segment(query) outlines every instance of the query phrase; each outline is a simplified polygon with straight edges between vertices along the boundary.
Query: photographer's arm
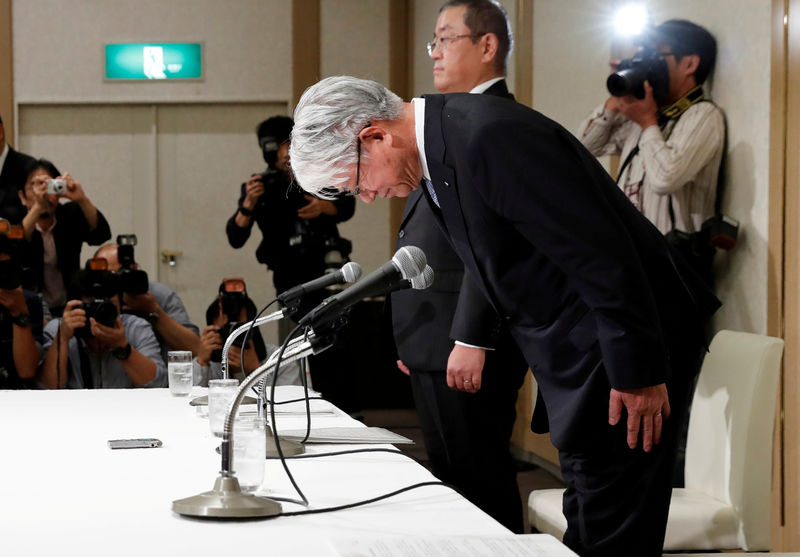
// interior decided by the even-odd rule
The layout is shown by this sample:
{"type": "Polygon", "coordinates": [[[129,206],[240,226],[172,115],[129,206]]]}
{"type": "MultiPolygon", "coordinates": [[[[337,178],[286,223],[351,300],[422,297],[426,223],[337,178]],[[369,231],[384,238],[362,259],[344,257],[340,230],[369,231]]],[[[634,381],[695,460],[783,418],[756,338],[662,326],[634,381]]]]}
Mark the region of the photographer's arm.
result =
{"type": "Polygon", "coordinates": [[[264,192],[264,185],[260,175],[252,175],[245,185],[245,194],[239,205],[240,207],[235,216],[235,223],[241,228],[250,227],[252,223],[252,215],[245,215],[241,209],[250,212],[254,210],[258,200],[264,192]]]}
{"type": "Polygon", "coordinates": [[[14,319],[12,330],[13,360],[18,376],[23,379],[29,379],[35,376],[39,358],[38,348],[32,332],[32,323],[16,322],[25,314],[30,318],[22,287],[11,290],[0,289],[0,304],[8,309],[14,319]]]}
{"type": "MultiPolygon", "coordinates": [[[[132,335],[131,343],[126,335],[126,329],[118,316],[114,327],[107,327],[97,322],[94,318],[90,318],[90,326],[94,337],[106,345],[110,350],[123,349],[130,344],[131,348],[129,356],[119,360],[127,374],[135,385],[144,386],[152,382],[157,376],[157,365],[155,360],[142,354],[138,349],[137,335],[132,335]]],[[[155,356],[161,359],[160,353],[156,351],[155,356]]],[[[151,331],[153,343],[157,344],[151,331]]],[[[146,323],[142,321],[143,327],[146,323]]]]}
{"type": "MultiPolygon", "coordinates": [[[[123,294],[123,307],[136,312],[150,315],[157,314],[156,318],[150,322],[153,328],[161,337],[171,350],[190,350],[194,356],[198,354],[201,344],[198,334],[190,328],[175,320],[170,314],[172,312],[170,307],[161,308],[152,292],[147,293],[138,295],[123,294]]],[[[167,305],[175,305],[171,303],[167,305]]],[[[185,315],[185,311],[181,312],[185,315]]]]}
{"type": "Polygon", "coordinates": [[[97,208],[91,202],[78,181],[71,177],[69,173],[65,173],[62,178],[66,181],[67,192],[63,196],[79,205],[87,222],[89,231],[91,232],[97,229],[99,221],[97,208]]]}
{"type": "Polygon", "coordinates": [[[23,219],[22,223],[25,239],[30,241],[35,230],[35,226],[40,217],[48,211],[46,197],[46,186],[43,179],[39,179],[33,184],[34,202],[32,207],[28,207],[28,211],[23,219]]]}
{"type": "Polygon", "coordinates": [[[66,306],[61,320],[51,321],[45,329],[45,347],[50,342],[44,361],[39,369],[37,379],[45,388],[52,389],[62,388],[67,384],[68,376],[69,344],[74,335],[75,329],[85,325],[86,319],[84,310],[75,307],[81,304],[81,300],[69,300],[66,306]]]}

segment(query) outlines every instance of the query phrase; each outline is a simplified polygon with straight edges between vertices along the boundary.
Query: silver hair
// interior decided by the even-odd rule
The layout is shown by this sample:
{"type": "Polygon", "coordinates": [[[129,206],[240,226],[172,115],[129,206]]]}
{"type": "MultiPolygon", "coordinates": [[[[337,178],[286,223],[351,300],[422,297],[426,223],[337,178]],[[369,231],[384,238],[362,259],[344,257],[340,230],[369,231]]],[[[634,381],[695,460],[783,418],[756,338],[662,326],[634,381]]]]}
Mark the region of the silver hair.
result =
{"type": "MultiPolygon", "coordinates": [[[[355,186],[353,168],[356,164],[358,134],[371,122],[401,119],[403,112],[403,100],[378,82],[347,76],[334,76],[322,80],[305,91],[294,110],[294,125],[291,135],[290,154],[291,168],[300,186],[309,193],[327,199],[335,198],[341,191],[355,186]]],[[[367,152],[362,152],[362,162],[367,160],[367,152]]]]}

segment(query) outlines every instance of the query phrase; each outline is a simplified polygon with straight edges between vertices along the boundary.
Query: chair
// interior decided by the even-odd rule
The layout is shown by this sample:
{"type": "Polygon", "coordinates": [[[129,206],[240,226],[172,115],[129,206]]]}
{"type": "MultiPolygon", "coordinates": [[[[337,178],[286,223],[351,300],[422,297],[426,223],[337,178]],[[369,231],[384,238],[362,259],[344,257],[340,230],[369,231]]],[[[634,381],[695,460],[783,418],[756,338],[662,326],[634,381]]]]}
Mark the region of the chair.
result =
{"type": "MultiPolygon", "coordinates": [[[[747,333],[723,330],[716,335],[704,360],[695,391],[690,418],[686,453],[685,488],[673,490],[664,546],[664,551],[743,549],[749,551],[770,550],[770,509],[773,429],[779,372],[784,342],[780,339],[747,333]]],[[[563,489],[534,490],[529,497],[529,522],[535,529],[562,539],[567,526],[562,510],[563,489]]]]}

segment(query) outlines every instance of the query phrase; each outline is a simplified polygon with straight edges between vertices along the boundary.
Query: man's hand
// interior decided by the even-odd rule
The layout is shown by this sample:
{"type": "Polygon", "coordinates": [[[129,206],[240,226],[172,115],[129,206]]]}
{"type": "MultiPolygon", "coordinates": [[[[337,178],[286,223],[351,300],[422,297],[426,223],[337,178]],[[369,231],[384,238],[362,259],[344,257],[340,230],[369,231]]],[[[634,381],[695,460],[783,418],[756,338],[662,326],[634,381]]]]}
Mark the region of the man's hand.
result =
{"type": "Polygon", "coordinates": [[[61,320],[60,333],[62,341],[69,341],[74,335],[77,328],[86,326],[86,313],[82,308],[78,307],[82,304],[81,300],[69,300],[66,304],[61,320]]]}
{"type": "Polygon", "coordinates": [[[617,424],[621,418],[623,405],[627,411],[628,416],[627,425],[627,443],[632,450],[637,447],[640,430],[642,435],[642,445],[645,452],[652,450],[653,445],[660,443],[663,421],[670,417],[671,411],[666,387],[663,383],[658,385],[638,389],[624,390],[611,389],[609,403],[609,424],[613,426],[617,424]]]}
{"type": "Polygon", "coordinates": [[[628,95],[620,98],[619,111],[621,113],[629,119],[635,122],[644,130],[651,126],[658,126],[658,107],[653,96],[653,90],[649,83],[645,80],[644,84],[645,96],[642,100],[637,98],[632,95],[628,95]]]}
{"type": "Polygon", "coordinates": [[[246,196],[241,205],[246,209],[253,210],[260,196],[264,193],[265,188],[260,174],[253,174],[248,180],[246,184],[246,196]]]}
{"type": "Polygon", "coordinates": [[[310,220],[318,217],[322,214],[332,215],[336,215],[338,211],[334,203],[330,201],[317,198],[309,195],[304,195],[305,199],[309,202],[298,210],[296,215],[300,218],[310,220]]]}
{"type": "MultiPolygon", "coordinates": [[[[244,374],[247,375],[259,366],[260,362],[259,361],[252,342],[248,342],[247,347],[244,351],[244,374]]],[[[231,370],[240,371],[241,369],[241,358],[242,352],[241,348],[234,345],[232,345],[228,353],[228,363],[231,370]]]]}
{"type": "Polygon", "coordinates": [[[128,343],[121,320],[118,316],[114,327],[108,327],[97,322],[94,318],[90,318],[90,326],[92,333],[96,339],[105,345],[110,349],[120,348],[124,348],[128,343]]]}
{"type": "Polygon", "coordinates": [[[66,182],[66,192],[62,195],[73,202],[79,203],[88,199],[80,183],[76,180],[68,173],[65,173],[62,177],[66,182]]]}
{"type": "Polygon", "coordinates": [[[215,350],[221,350],[223,347],[223,343],[218,332],[218,327],[214,325],[211,325],[204,328],[201,335],[201,347],[197,356],[198,363],[202,366],[208,366],[211,354],[215,350]]]}
{"type": "Polygon", "coordinates": [[[143,294],[131,295],[133,294],[123,293],[122,300],[123,309],[146,314],[155,312],[159,307],[152,293],[149,291],[143,294]]]}
{"type": "Polygon", "coordinates": [[[46,177],[42,175],[35,177],[32,185],[32,189],[34,198],[33,206],[29,208],[29,212],[33,214],[36,218],[44,214],[48,214],[52,213],[54,207],[57,202],[56,196],[47,194],[46,177]]]}
{"type": "Polygon", "coordinates": [[[412,375],[411,374],[411,370],[402,362],[403,361],[398,359],[396,362],[397,366],[400,371],[408,376],[412,375]]]}
{"type": "Polygon", "coordinates": [[[447,383],[449,387],[455,390],[471,393],[477,392],[481,387],[482,370],[485,362],[485,350],[481,348],[475,348],[456,344],[450,354],[447,365],[447,383]]]}
{"type": "Polygon", "coordinates": [[[14,289],[0,289],[0,306],[7,308],[13,317],[17,317],[22,314],[27,312],[27,306],[21,286],[14,289]]]}

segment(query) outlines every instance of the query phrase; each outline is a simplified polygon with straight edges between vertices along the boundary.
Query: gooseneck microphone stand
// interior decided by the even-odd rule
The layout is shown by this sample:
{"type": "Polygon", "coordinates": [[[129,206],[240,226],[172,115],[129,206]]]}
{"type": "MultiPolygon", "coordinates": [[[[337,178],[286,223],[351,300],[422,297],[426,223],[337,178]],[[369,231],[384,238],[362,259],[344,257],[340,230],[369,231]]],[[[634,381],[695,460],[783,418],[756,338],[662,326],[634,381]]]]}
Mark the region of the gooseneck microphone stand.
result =
{"type": "MultiPolygon", "coordinates": [[[[212,490],[190,497],[173,501],[172,510],[180,515],[213,518],[238,518],[275,516],[281,512],[281,504],[273,500],[242,492],[233,468],[233,432],[236,413],[248,389],[259,380],[277,367],[279,351],[273,354],[266,362],[245,378],[241,384],[228,409],[224,424],[221,447],[221,469],[212,490]]],[[[281,363],[294,361],[327,349],[334,342],[331,336],[319,338],[310,331],[308,334],[291,341],[284,352],[281,363]]]]}

